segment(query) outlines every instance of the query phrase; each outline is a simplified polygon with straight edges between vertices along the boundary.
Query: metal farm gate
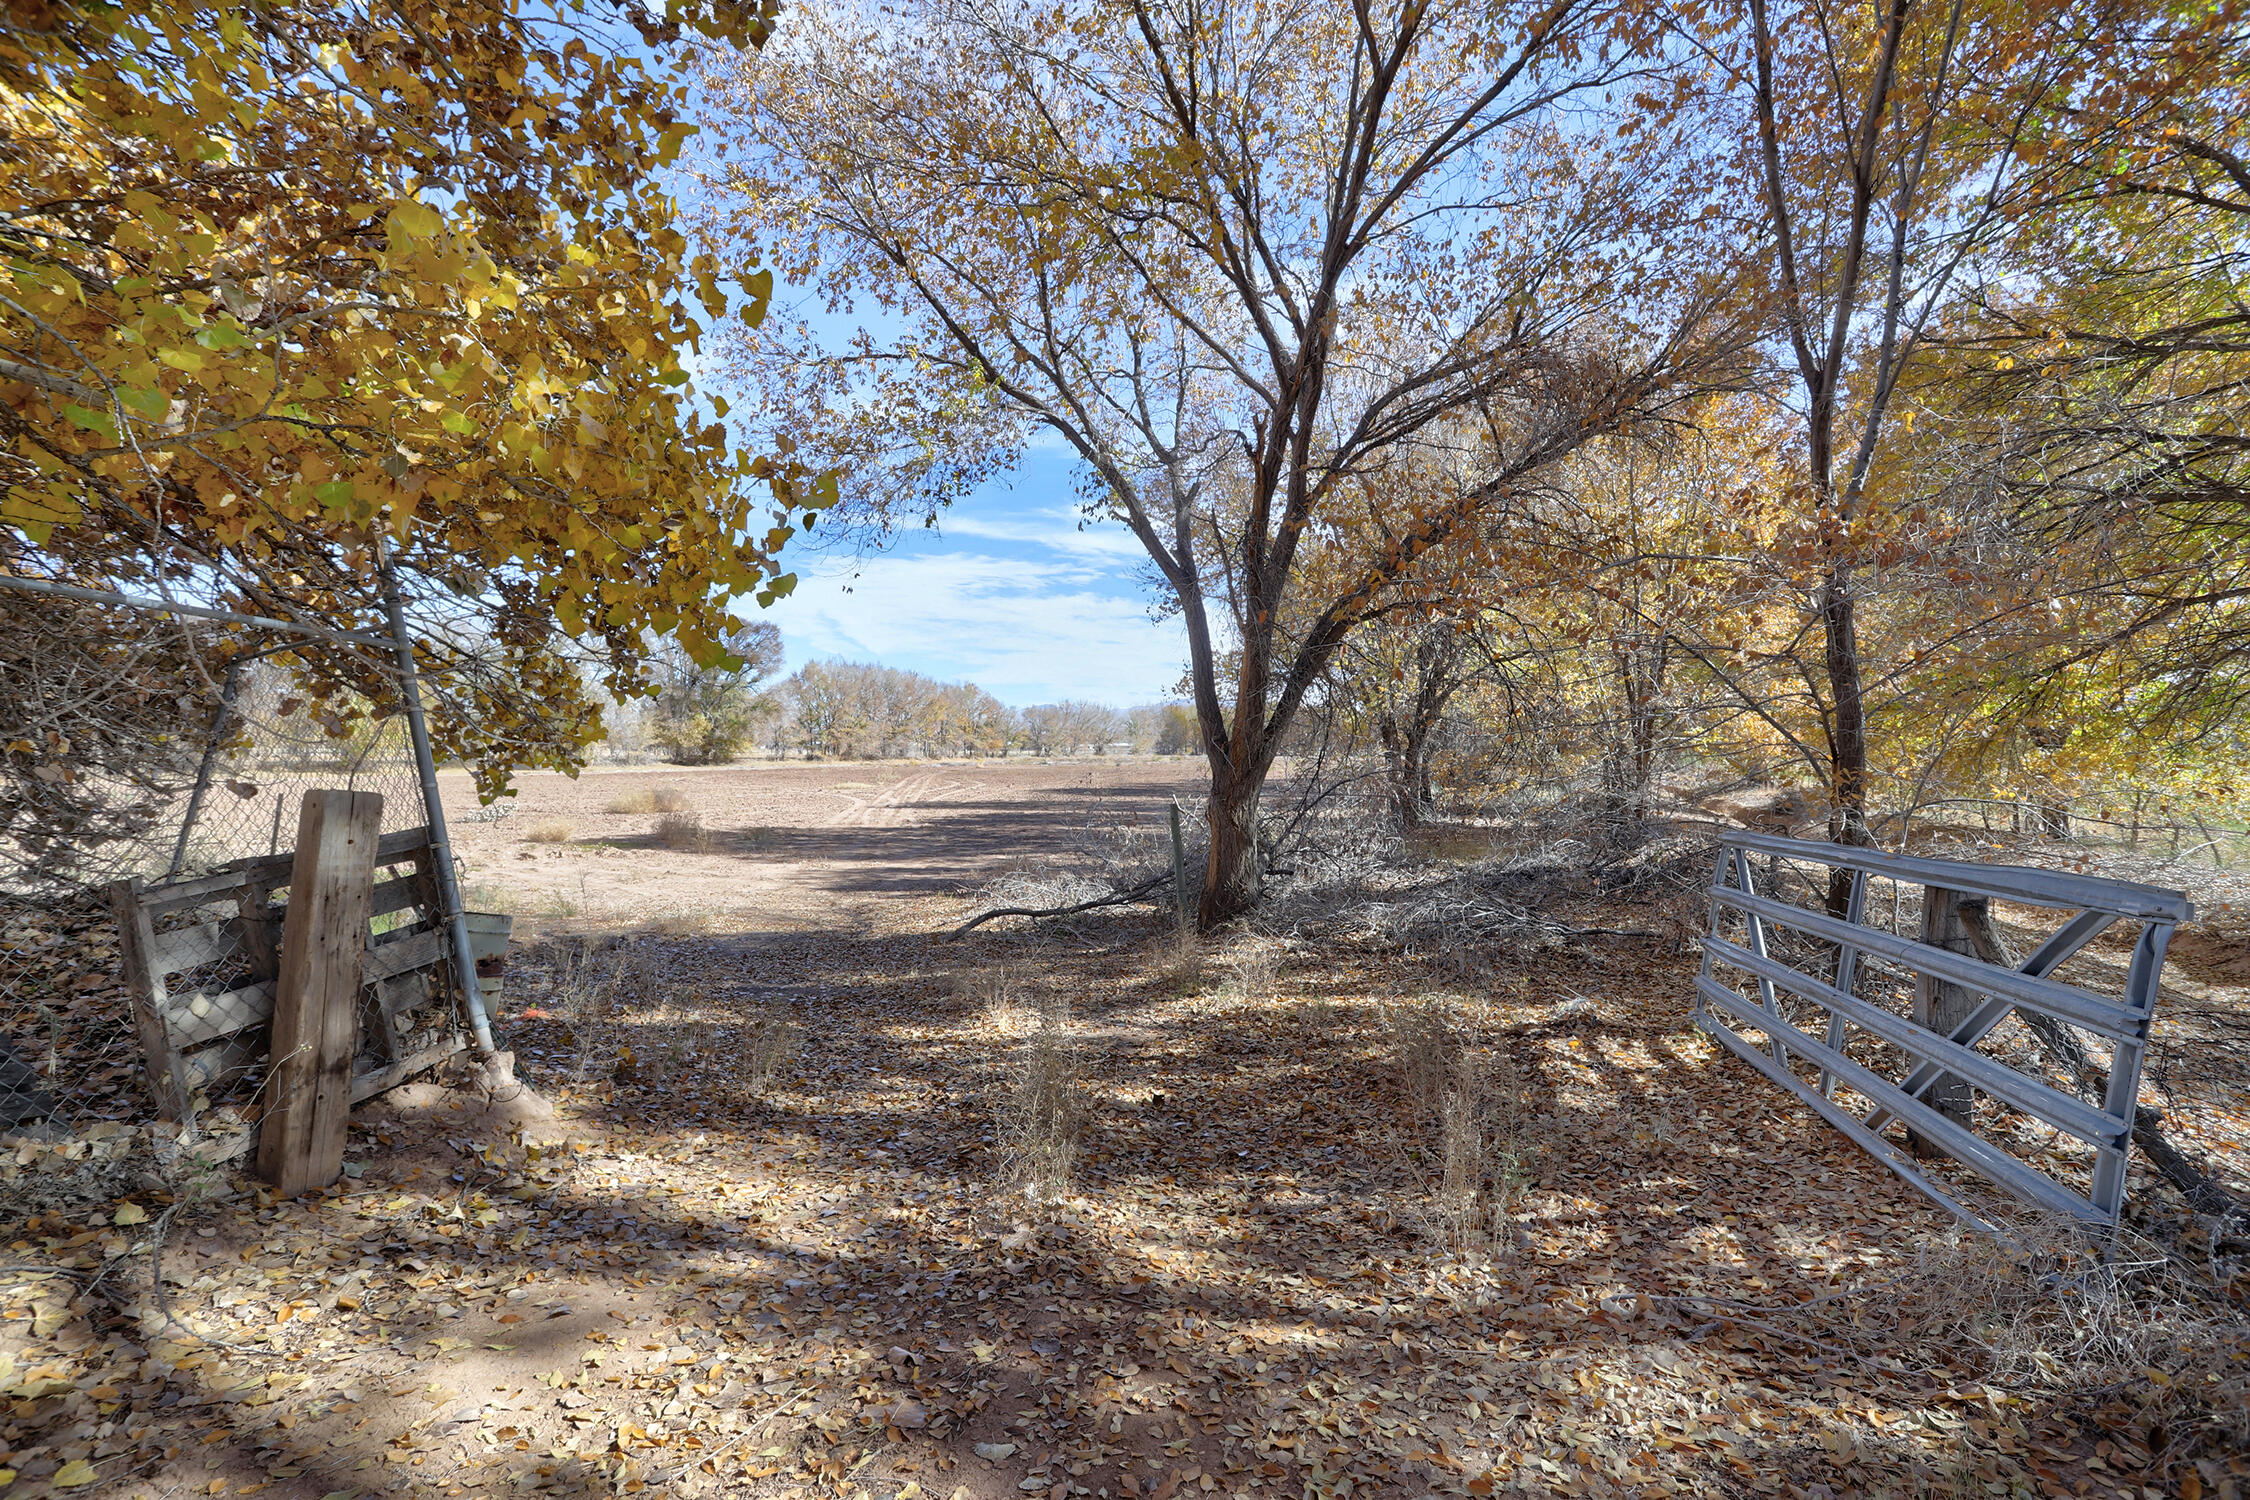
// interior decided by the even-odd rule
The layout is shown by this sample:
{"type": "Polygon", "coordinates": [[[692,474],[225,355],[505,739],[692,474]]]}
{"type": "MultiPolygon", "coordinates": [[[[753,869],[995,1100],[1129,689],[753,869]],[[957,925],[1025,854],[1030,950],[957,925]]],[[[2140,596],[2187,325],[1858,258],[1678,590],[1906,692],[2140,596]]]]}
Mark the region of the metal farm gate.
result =
{"type": "Polygon", "coordinates": [[[1947,1159],[2037,1209],[2105,1228],[2118,1224],[2140,1080],[2167,943],[2176,925],[2194,918],[2186,896],[2150,886],[2033,868],[1971,864],[1744,832],[1726,833],[1710,891],[1711,926],[1696,987],[1694,1023],[1932,1198],[1971,1222],[1985,1222],[1962,1198],[1968,1184],[1947,1159]]]}

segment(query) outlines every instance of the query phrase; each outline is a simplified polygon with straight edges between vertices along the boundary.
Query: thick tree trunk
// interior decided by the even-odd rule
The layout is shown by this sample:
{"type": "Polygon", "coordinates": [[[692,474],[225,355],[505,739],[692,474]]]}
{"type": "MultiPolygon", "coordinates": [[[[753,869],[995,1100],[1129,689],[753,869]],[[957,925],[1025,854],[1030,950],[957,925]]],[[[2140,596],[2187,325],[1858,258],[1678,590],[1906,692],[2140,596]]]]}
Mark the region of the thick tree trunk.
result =
{"type": "Polygon", "coordinates": [[[1410,833],[1422,825],[1427,799],[1428,774],[1423,762],[1423,742],[1411,723],[1402,725],[1396,715],[1385,713],[1378,718],[1377,730],[1384,752],[1392,802],[1401,829],[1410,833]]]}
{"type": "MultiPolygon", "coordinates": [[[[1849,569],[1839,567],[1828,572],[1817,597],[1824,629],[1825,663],[1831,696],[1830,837],[1833,842],[1862,846],[1875,843],[1865,819],[1867,748],[1864,697],[1856,632],[1856,602],[1851,593],[1849,569]]],[[[1831,873],[1826,903],[1831,915],[1841,915],[1848,904],[1852,878],[1850,870],[1839,867],[1831,873]]]]}
{"type": "Polygon", "coordinates": [[[1206,932],[1255,908],[1263,881],[1257,838],[1258,811],[1263,778],[1231,774],[1215,774],[1207,806],[1209,842],[1205,880],[1198,916],[1198,927],[1206,932]]]}

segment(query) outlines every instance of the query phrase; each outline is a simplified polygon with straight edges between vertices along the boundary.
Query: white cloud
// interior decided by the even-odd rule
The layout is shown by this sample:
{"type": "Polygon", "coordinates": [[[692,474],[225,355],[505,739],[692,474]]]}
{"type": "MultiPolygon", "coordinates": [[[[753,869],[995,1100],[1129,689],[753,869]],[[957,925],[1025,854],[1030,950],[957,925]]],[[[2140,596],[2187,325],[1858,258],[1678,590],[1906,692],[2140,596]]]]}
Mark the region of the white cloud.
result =
{"type": "Polygon", "coordinates": [[[1019,520],[1005,525],[970,516],[946,516],[938,527],[943,535],[1043,547],[1065,555],[1095,557],[1138,563],[1147,556],[1139,541],[1120,521],[1098,520],[1081,527],[1079,513],[1070,509],[1050,509],[1020,513],[1019,520]]]}
{"type": "MultiPolygon", "coordinates": [[[[1184,640],[1176,621],[1150,621],[1144,601],[1115,591],[1117,568],[1095,566],[1093,557],[1044,561],[949,551],[865,558],[855,569],[802,577],[795,593],[767,614],[782,630],[791,666],[826,656],[876,661],[946,679],[972,681],[1013,705],[1078,697],[1124,707],[1168,696],[1185,662],[1184,640]]],[[[1066,554],[1072,550],[1061,538],[1083,535],[1057,527],[1057,539],[1042,544],[1066,554]]],[[[1032,540],[1019,529],[995,527],[990,531],[1012,542],[1032,540]]],[[[955,534],[983,535],[956,524],[955,534]]]]}

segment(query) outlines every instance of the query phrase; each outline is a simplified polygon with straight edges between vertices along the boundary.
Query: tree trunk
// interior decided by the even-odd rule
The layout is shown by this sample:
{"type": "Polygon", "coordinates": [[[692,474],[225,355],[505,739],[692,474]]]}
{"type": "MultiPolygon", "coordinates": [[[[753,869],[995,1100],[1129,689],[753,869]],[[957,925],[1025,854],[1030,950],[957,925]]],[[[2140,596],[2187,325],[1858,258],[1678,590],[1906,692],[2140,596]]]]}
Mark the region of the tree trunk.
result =
{"type": "MultiPolygon", "coordinates": [[[[1856,602],[1850,591],[1850,570],[1839,567],[1827,574],[1818,597],[1824,630],[1825,660],[1833,714],[1831,732],[1830,838],[1834,842],[1866,847],[1874,844],[1865,816],[1867,749],[1864,699],[1856,634],[1856,602]]],[[[1831,914],[1840,916],[1848,905],[1852,879],[1850,870],[1840,867],[1831,873],[1826,904],[1831,914]]]]}
{"type": "Polygon", "coordinates": [[[1411,736],[1401,725],[1396,714],[1385,712],[1377,718],[1377,736],[1383,749],[1387,777],[1394,813],[1402,830],[1411,832],[1421,825],[1421,809],[1417,799],[1411,736]]]}
{"type": "MultiPolygon", "coordinates": [[[[1917,975],[1914,982],[1913,1020],[1938,1035],[1950,1036],[1974,1010],[1981,997],[1962,986],[1926,975],[1917,975]]],[[[1975,945],[1961,908],[1964,898],[1958,892],[1938,887],[1925,887],[1921,941],[1954,953],[1975,954],[1975,945]]],[[[1965,1128],[1972,1127],[1972,1089],[1966,1081],[1947,1072],[1934,1080],[1921,1096],[1925,1103],[1965,1128]]],[[[1941,1147],[1910,1131],[1907,1144],[1916,1157],[1931,1158],[1946,1155],[1941,1147]]]]}
{"type": "Polygon", "coordinates": [[[1257,836],[1258,812],[1263,775],[1215,774],[1207,806],[1209,840],[1206,873],[1197,926],[1206,932],[1256,907],[1262,882],[1257,836]]]}

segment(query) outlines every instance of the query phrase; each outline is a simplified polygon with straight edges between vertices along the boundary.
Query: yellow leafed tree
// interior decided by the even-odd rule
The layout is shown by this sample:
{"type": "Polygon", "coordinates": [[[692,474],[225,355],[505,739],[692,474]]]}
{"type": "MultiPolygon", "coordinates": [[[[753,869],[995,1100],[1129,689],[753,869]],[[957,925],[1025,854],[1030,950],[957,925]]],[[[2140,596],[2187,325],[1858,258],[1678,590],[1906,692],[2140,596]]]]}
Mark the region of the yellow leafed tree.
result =
{"type": "MultiPolygon", "coordinates": [[[[16,0],[0,43],[0,571],[147,591],[362,627],[379,621],[375,569],[386,551],[415,597],[437,667],[481,661],[439,713],[440,740],[480,761],[489,792],[510,761],[572,766],[599,726],[566,637],[591,645],[613,689],[643,689],[650,637],[674,634],[696,659],[723,659],[731,597],[787,591],[774,555],[828,493],[821,479],[780,458],[745,459],[694,395],[689,372],[703,331],[721,317],[762,317],[770,276],[735,277],[689,249],[658,176],[690,131],[665,64],[683,28],[633,8],[408,0],[92,5],[16,0]]],[[[770,6],[698,14],[698,32],[762,42],[770,6]]],[[[349,668],[314,660],[308,667],[346,702],[349,668]]]]}

